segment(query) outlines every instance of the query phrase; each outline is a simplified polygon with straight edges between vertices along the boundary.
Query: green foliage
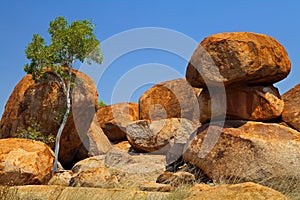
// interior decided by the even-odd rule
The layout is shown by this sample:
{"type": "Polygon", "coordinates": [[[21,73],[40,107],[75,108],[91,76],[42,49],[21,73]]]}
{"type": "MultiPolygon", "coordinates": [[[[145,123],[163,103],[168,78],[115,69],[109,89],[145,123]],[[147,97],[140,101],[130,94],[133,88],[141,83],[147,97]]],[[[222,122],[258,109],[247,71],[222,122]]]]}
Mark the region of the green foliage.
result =
{"type": "Polygon", "coordinates": [[[101,106],[107,106],[107,104],[103,101],[101,100],[98,104],[99,108],[101,106]]]}
{"type": "Polygon", "coordinates": [[[65,18],[61,16],[50,22],[48,32],[51,36],[51,44],[46,46],[45,40],[37,34],[34,35],[31,43],[29,43],[25,51],[27,57],[30,61],[30,63],[24,66],[24,71],[31,75],[32,73],[34,81],[39,81],[43,75],[43,68],[50,68],[54,72],[62,76],[64,72],[63,67],[72,68],[75,61],[78,60],[82,62],[86,60],[89,65],[93,61],[97,63],[101,63],[103,59],[100,49],[100,42],[96,38],[94,34],[95,25],[88,20],[78,20],[73,22],[69,25],[65,18]]]}
{"type": "Polygon", "coordinates": [[[57,111],[53,111],[55,115],[54,121],[59,125],[62,123],[64,115],[66,111],[66,109],[60,109],[57,111]]]}
{"type": "Polygon", "coordinates": [[[47,136],[43,135],[40,131],[40,124],[38,123],[36,119],[31,119],[28,121],[29,125],[27,128],[22,127],[18,127],[17,132],[17,137],[20,138],[28,139],[33,140],[37,140],[45,143],[49,145],[55,141],[54,135],[50,134],[47,136]]]}

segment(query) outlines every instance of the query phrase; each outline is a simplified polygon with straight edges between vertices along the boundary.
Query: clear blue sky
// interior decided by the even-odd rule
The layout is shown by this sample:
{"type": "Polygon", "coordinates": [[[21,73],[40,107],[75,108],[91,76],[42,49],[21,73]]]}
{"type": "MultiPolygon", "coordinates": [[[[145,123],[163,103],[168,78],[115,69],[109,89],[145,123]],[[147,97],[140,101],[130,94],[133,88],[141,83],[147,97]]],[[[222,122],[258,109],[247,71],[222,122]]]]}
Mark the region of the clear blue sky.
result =
{"type": "MultiPolygon", "coordinates": [[[[237,31],[247,31],[266,34],[276,38],[286,49],[292,62],[292,70],[288,78],[276,84],[282,94],[299,82],[300,72],[300,11],[300,1],[296,0],[292,1],[288,0],[282,1],[271,0],[267,1],[260,0],[242,1],[238,0],[218,1],[207,1],[196,0],[192,1],[160,0],[143,1],[139,0],[132,1],[98,0],[91,1],[87,0],[83,1],[70,0],[66,1],[60,0],[38,1],[28,0],[24,1],[6,0],[1,2],[0,11],[0,22],[1,66],[0,81],[1,85],[0,102],[0,116],[2,113],[6,102],[14,87],[25,74],[23,70],[23,65],[28,62],[25,57],[24,49],[31,40],[33,34],[37,33],[46,38],[48,37],[47,31],[49,22],[58,16],[65,16],[67,20],[71,21],[79,19],[91,19],[96,25],[96,36],[100,41],[104,41],[114,35],[133,28],[154,27],[168,28],[182,33],[199,42],[205,37],[215,33],[237,31]]],[[[117,81],[132,68],[149,63],[158,63],[172,68],[179,73],[178,77],[184,77],[187,61],[177,56],[167,52],[149,49],[131,52],[117,59],[105,73],[97,85],[99,92],[99,98],[107,103],[111,102],[112,91],[117,81]]],[[[131,95],[130,100],[137,101],[139,94],[152,84],[147,84],[140,87],[131,95]]],[[[147,71],[138,78],[143,79],[149,75],[147,71]]],[[[167,73],[165,79],[170,79],[167,73]]]]}

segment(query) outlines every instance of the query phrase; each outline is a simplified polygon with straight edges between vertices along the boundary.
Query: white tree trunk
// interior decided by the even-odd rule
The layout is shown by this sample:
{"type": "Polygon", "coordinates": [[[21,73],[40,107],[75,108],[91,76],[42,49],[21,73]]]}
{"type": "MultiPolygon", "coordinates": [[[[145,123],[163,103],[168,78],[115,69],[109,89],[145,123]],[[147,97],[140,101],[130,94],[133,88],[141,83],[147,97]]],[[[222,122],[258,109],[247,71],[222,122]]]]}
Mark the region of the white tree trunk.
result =
{"type": "Polygon", "coordinates": [[[74,67],[69,67],[68,69],[69,71],[67,84],[67,88],[64,81],[62,81],[63,87],[65,91],[66,88],[66,99],[67,103],[66,107],[66,111],[63,117],[63,119],[58,131],[57,136],[56,134],[55,151],[55,159],[53,165],[52,171],[53,173],[57,172],[58,162],[58,157],[60,145],[60,141],[61,135],[62,133],[68,118],[70,112],[71,106],[70,92],[71,88],[71,84],[72,68],[74,67]]]}

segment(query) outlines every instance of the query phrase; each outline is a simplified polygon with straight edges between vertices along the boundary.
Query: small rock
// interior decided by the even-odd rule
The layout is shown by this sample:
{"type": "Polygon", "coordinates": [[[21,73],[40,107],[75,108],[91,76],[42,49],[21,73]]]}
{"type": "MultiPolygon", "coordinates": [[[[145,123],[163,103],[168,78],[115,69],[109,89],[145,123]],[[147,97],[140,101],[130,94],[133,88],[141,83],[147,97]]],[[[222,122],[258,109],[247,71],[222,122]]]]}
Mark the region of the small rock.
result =
{"type": "Polygon", "coordinates": [[[56,173],[55,173],[48,183],[48,185],[52,185],[67,186],[65,187],[69,186],[69,184],[71,180],[73,173],[72,171],[68,170],[62,170],[64,171],[60,171],[56,173]]]}
{"type": "Polygon", "coordinates": [[[131,150],[131,146],[129,142],[127,141],[123,141],[113,144],[113,146],[121,150],[126,152],[130,152],[131,150]]]}
{"type": "Polygon", "coordinates": [[[140,188],[140,190],[144,191],[161,192],[169,192],[173,190],[174,189],[171,185],[167,184],[165,184],[157,183],[153,181],[154,182],[146,182],[141,184],[139,188],[140,188]]]}
{"type": "Polygon", "coordinates": [[[98,107],[97,114],[98,123],[99,123],[106,136],[112,141],[120,141],[126,139],[126,127],[131,123],[137,120],[138,120],[138,104],[132,103],[118,103],[120,104],[115,104],[106,106],[102,106],[98,107]]]}
{"type": "Polygon", "coordinates": [[[85,159],[78,162],[72,167],[72,172],[75,173],[79,173],[83,171],[85,171],[89,169],[97,168],[101,167],[105,167],[105,155],[98,155],[100,156],[96,156],[85,159]]]}
{"type": "Polygon", "coordinates": [[[156,181],[157,183],[168,184],[169,184],[174,187],[177,187],[185,185],[190,185],[195,183],[195,179],[196,180],[194,175],[188,172],[186,172],[180,171],[175,173],[171,172],[165,172],[158,177],[156,181]]]}

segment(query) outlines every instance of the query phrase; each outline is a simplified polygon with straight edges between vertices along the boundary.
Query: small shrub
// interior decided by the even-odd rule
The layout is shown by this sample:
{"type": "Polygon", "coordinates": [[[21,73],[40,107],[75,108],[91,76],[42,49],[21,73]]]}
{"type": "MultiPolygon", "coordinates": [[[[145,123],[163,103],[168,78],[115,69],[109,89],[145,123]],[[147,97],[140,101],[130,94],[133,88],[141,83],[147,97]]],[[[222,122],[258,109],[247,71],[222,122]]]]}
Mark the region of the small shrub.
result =
{"type": "Polygon", "coordinates": [[[107,104],[103,101],[101,100],[98,104],[99,108],[101,106],[107,106],[107,104]]]}
{"type": "Polygon", "coordinates": [[[22,127],[18,127],[17,132],[17,137],[31,140],[35,140],[43,142],[49,145],[55,141],[55,137],[51,134],[50,134],[47,136],[43,135],[40,131],[40,125],[37,121],[36,119],[31,119],[28,121],[29,125],[27,128],[22,127]]]}

